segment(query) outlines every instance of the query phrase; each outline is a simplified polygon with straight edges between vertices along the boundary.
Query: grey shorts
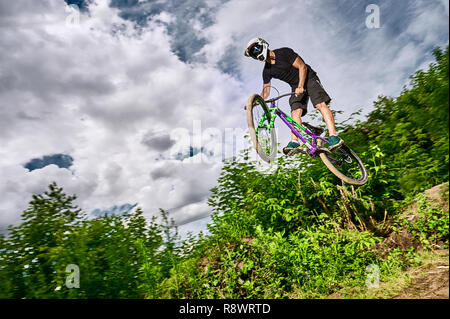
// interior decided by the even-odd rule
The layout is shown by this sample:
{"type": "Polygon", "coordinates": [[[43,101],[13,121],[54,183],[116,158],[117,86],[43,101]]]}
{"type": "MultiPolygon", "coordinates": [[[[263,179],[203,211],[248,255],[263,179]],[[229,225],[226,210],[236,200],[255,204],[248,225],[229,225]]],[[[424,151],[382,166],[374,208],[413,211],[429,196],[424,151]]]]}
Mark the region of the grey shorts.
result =
{"type": "MultiPolygon", "coordinates": [[[[330,103],[331,99],[323,87],[318,76],[314,74],[312,77],[308,77],[305,87],[305,92],[298,96],[292,95],[289,101],[290,106],[292,111],[300,108],[303,109],[302,116],[307,115],[307,105],[310,98],[312,103],[315,106],[323,102],[324,102],[328,105],[330,103]]],[[[292,87],[292,92],[295,92],[296,87],[292,87]]]]}

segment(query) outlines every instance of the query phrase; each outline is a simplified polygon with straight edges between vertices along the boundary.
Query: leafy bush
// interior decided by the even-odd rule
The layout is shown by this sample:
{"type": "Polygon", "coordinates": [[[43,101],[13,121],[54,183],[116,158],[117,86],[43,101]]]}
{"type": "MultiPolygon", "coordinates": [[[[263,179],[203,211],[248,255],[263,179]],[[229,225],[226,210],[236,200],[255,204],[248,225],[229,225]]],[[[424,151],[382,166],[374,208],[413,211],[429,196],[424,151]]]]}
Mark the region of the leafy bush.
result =
{"type": "Polygon", "coordinates": [[[425,195],[419,196],[417,211],[419,216],[414,221],[406,222],[408,229],[420,242],[422,246],[428,249],[438,247],[449,249],[449,216],[448,212],[445,212],[442,207],[437,207],[426,200],[425,195]]]}

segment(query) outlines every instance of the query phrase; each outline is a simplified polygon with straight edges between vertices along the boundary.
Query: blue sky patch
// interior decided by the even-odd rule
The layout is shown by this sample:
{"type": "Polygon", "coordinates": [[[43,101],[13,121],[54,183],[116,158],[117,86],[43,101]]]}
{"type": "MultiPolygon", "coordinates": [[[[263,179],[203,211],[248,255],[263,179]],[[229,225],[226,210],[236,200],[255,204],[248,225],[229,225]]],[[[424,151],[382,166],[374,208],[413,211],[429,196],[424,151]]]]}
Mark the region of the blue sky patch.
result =
{"type": "Polygon", "coordinates": [[[90,0],[65,0],[65,2],[69,5],[77,5],[82,11],[87,10],[87,6],[90,0]]]}
{"type": "Polygon", "coordinates": [[[54,154],[52,155],[46,155],[41,158],[35,158],[26,163],[24,166],[26,168],[30,171],[32,171],[36,169],[40,169],[52,164],[56,165],[60,168],[67,168],[67,169],[71,166],[73,162],[73,158],[69,155],[63,154],[54,154]]]}
{"type": "Polygon", "coordinates": [[[109,208],[105,209],[96,209],[91,212],[92,215],[96,217],[106,216],[117,215],[122,215],[130,213],[138,204],[139,203],[132,204],[126,203],[128,204],[119,205],[115,205],[109,208]]]}

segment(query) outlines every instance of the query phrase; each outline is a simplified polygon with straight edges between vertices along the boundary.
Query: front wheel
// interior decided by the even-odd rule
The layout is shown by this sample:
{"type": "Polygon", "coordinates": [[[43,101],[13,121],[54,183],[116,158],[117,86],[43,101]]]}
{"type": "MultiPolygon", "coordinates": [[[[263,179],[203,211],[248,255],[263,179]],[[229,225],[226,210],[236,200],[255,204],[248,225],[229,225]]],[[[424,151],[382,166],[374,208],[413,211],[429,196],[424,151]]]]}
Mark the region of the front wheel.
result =
{"type": "Polygon", "coordinates": [[[261,159],[269,163],[273,161],[276,157],[277,153],[276,132],[274,127],[270,128],[271,117],[274,116],[269,110],[263,98],[257,94],[254,94],[248,99],[246,107],[247,121],[250,136],[257,152],[261,159]]]}
{"type": "MultiPolygon", "coordinates": [[[[323,162],[331,172],[343,181],[351,185],[360,186],[364,185],[368,180],[368,174],[366,169],[360,158],[356,155],[357,154],[346,145],[342,145],[339,149],[331,153],[324,152],[320,153],[320,157],[323,162]]],[[[318,146],[320,147],[324,143],[322,140],[318,140],[318,146]]]]}

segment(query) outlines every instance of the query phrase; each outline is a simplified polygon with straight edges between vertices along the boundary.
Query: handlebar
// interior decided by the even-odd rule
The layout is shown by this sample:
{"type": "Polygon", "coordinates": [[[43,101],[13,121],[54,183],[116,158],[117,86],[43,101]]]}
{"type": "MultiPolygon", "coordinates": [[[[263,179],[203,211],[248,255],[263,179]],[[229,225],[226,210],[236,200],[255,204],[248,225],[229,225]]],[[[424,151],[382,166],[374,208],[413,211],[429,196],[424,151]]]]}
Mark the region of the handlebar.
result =
{"type": "Polygon", "coordinates": [[[295,94],[295,92],[291,92],[293,93],[288,93],[277,97],[275,98],[270,99],[265,101],[265,103],[271,103],[276,101],[281,98],[288,96],[291,96],[295,94]]]}

